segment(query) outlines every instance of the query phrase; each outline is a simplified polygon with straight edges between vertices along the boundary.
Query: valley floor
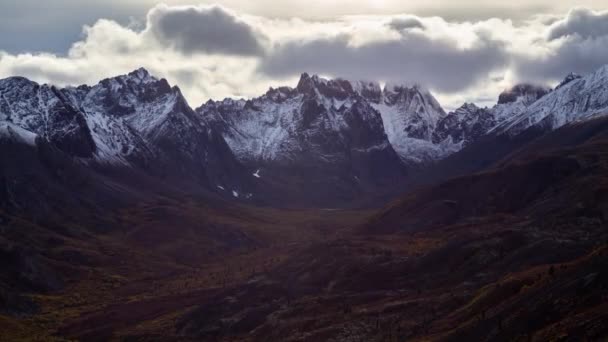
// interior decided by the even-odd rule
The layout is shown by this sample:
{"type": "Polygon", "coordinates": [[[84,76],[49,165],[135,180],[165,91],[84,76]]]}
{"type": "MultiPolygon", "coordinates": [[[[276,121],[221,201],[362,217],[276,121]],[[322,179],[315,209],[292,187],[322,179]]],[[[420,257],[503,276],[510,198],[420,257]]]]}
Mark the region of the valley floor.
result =
{"type": "MultiPolygon", "coordinates": [[[[519,217],[504,215],[481,217],[410,233],[367,234],[363,223],[377,213],[373,210],[283,210],[241,206],[215,207],[192,200],[185,202],[164,198],[120,211],[111,220],[117,227],[85,237],[58,235],[38,226],[39,232],[58,241],[44,254],[44,260],[55,269],[62,270],[66,282],[60,290],[32,291],[27,296],[36,307],[30,314],[0,316],[1,341],[133,340],[160,341],[285,341],[527,340],[597,340],[608,333],[607,285],[608,253],[603,225],[597,222],[579,223],[579,231],[570,223],[542,227],[519,217]]],[[[35,224],[6,216],[14,226],[35,224]]]]}
{"type": "Polygon", "coordinates": [[[322,241],[330,241],[371,215],[371,210],[336,210],[332,209],[286,210],[240,206],[215,207],[193,200],[185,202],[164,198],[151,203],[145,203],[123,210],[110,219],[105,220],[111,227],[105,232],[84,237],[57,237],[55,232],[26,220],[3,215],[15,229],[36,227],[40,234],[62,241],[48,250],[42,263],[61,269],[60,263],[79,265],[74,269],[68,267],[61,276],[68,279],[64,287],[58,291],[32,291],[27,296],[37,308],[32,314],[0,315],[1,341],[35,340],[63,341],[72,339],[93,340],[121,339],[126,336],[152,335],[165,338],[179,336],[174,327],[178,318],[214,297],[273,271],[291,256],[322,241]]]}

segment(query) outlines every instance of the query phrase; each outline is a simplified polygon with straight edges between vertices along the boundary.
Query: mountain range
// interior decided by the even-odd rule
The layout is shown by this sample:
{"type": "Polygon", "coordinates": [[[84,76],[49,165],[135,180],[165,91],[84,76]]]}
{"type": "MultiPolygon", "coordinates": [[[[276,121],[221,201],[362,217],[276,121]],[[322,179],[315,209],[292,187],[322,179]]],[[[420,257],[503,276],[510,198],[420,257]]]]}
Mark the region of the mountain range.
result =
{"type": "Polygon", "coordinates": [[[180,183],[227,198],[235,198],[260,204],[271,203],[323,206],[356,202],[360,197],[381,196],[402,182],[412,170],[437,162],[488,135],[516,135],[532,127],[555,129],[568,123],[598,116],[608,107],[608,97],[604,85],[608,75],[605,67],[586,77],[570,75],[554,90],[527,84],[517,85],[501,94],[496,105],[485,109],[468,103],[447,114],[430,92],[419,85],[386,85],[382,88],[378,83],[340,79],[329,80],[304,73],[295,88],[283,87],[271,89],[259,98],[215,101],[211,100],[193,110],[177,87],[151,75],[143,68],[128,74],[103,80],[96,85],[61,88],[50,85],[41,85],[18,76],[0,81],[0,126],[2,134],[34,145],[39,137],[80,163],[95,168],[134,169],[170,182],[180,183]]]}
{"type": "Polygon", "coordinates": [[[272,88],[258,98],[211,100],[193,109],[178,88],[142,69],[95,84],[61,88],[16,77],[0,80],[0,327],[1,339],[26,340],[34,335],[46,340],[381,341],[406,340],[462,341],[599,340],[608,336],[606,295],[608,287],[608,235],[605,228],[608,220],[608,65],[588,75],[569,74],[553,89],[531,84],[518,84],[500,94],[495,105],[489,108],[467,103],[447,114],[430,92],[418,84],[400,85],[324,78],[304,73],[295,87],[272,88]]]}

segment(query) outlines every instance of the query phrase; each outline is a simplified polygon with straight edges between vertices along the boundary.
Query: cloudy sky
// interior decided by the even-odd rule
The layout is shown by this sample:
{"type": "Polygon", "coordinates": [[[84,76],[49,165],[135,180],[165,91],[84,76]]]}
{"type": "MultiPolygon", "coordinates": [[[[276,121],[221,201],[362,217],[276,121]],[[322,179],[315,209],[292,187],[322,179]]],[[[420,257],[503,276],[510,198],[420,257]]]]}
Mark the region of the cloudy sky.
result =
{"type": "Polygon", "coordinates": [[[553,85],[570,72],[587,73],[608,62],[608,0],[512,0],[504,2],[480,0],[430,0],[424,1],[382,0],[255,0],[218,0],[214,2],[178,0],[160,2],[152,0],[121,0],[87,1],[85,6],[81,0],[0,0],[0,77],[25,76],[37,81],[63,85],[92,84],[103,78],[126,73],[141,66],[179,86],[194,107],[210,98],[249,97],[262,94],[270,86],[295,85],[302,71],[327,76],[395,83],[417,83],[432,89],[446,109],[453,109],[466,101],[486,105],[494,103],[499,92],[518,82],[530,82],[553,85]]]}

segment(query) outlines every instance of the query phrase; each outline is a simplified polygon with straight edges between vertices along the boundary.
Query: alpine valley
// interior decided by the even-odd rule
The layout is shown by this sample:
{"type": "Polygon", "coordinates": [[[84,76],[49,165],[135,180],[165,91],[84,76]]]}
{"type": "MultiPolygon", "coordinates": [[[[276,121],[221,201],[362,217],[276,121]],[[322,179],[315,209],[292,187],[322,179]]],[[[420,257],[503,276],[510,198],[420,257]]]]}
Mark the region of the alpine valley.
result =
{"type": "Polygon", "coordinates": [[[303,73],[295,87],[272,88],[258,98],[213,100],[192,108],[178,88],[142,69],[90,85],[62,88],[17,77],[0,80],[0,340],[87,341],[543,341],[600,341],[608,335],[608,69],[607,65],[588,75],[569,74],[554,89],[532,84],[519,84],[502,92],[492,108],[467,103],[447,114],[429,90],[415,83],[381,85],[375,82],[323,78],[303,73]]]}

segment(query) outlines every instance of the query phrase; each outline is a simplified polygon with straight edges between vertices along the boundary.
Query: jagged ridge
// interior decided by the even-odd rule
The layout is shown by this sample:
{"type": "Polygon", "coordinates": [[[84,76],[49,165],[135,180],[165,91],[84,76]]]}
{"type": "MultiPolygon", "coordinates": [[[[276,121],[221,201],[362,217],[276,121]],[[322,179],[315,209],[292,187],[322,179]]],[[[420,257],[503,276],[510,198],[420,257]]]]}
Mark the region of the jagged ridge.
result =
{"type": "Polygon", "coordinates": [[[210,189],[215,189],[215,184],[220,183],[235,191],[247,193],[246,186],[249,177],[243,177],[248,173],[236,159],[221,136],[213,133],[190,107],[178,87],[171,87],[165,79],[157,79],[142,68],[128,74],[103,80],[92,87],[86,85],[61,89],[47,85],[41,85],[17,76],[0,81],[0,121],[5,122],[6,132],[16,132],[16,127],[48,140],[64,152],[79,159],[82,163],[109,165],[115,167],[138,167],[157,176],[195,179],[210,189]]]}

